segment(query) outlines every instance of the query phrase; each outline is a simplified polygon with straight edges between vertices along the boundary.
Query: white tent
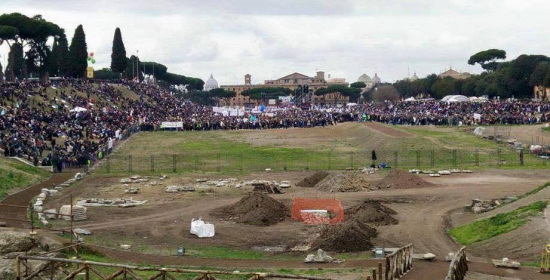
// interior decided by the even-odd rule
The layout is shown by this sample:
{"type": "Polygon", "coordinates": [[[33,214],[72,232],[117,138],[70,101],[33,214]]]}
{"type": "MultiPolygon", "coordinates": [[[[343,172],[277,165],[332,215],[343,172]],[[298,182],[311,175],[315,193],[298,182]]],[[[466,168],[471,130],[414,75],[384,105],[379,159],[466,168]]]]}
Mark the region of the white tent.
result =
{"type": "Polygon", "coordinates": [[[406,102],[411,102],[416,101],[414,97],[410,97],[404,100],[406,102]]]}
{"type": "Polygon", "coordinates": [[[441,101],[446,102],[467,102],[471,100],[467,97],[463,95],[448,95],[444,97],[443,97],[441,101]]]}
{"type": "Polygon", "coordinates": [[[76,107],[71,110],[69,111],[72,112],[84,112],[88,110],[82,107],[76,107]]]}

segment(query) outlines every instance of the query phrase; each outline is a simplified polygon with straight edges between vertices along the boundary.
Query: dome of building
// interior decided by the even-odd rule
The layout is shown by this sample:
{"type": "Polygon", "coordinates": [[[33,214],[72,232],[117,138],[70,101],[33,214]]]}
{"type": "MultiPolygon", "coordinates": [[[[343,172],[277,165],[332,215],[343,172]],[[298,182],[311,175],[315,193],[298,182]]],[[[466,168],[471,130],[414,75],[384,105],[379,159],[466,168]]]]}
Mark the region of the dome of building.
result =
{"type": "Polygon", "coordinates": [[[368,83],[372,83],[372,79],[366,74],[362,74],[358,79],[357,82],[363,82],[367,84],[368,83]]]}
{"type": "Polygon", "coordinates": [[[204,85],[204,90],[206,91],[210,91],[210,90],[219,88],[219,86],[217,80],[213,78],[213,77],[212,73],[209,79],[208,79],[204,85]]]}
{"type": "Polygon", "coordinates": [[[381,83],[381,79],[377,76],[377,73],[375,73],[375,75],[372,79],[373,83],[377,84],[381,83]]]}
{"type": "Polygon", "coordinates": [[[417,75],[416,76],[416,71],[414,74],[410,79],[411,81],[415,81],[419,79],[417,75]]]}

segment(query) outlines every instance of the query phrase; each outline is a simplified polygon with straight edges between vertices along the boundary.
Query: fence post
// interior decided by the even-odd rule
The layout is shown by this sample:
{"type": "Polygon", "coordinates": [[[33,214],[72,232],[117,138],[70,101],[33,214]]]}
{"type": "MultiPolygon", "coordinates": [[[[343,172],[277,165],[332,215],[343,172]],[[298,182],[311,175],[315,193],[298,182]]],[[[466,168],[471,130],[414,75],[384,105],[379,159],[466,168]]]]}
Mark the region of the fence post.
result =
{"type": "Polygon", "coordinates": [[[480,166],[479,157],[479,151],[477,148],[475,151],[475,164],[478,168],[480,166]]]}
{"type": "Polygon", "coordinates": [[[328,170],[331,170],[332,168],[332,164],[331,160],[332,162],[332,157],[331,155],[332,151],[329,151],[328,156],[328,170]]]}
{"type": "Polygon", "coordinates": [[[501,162],[501,149],[499,148],[498,147],[497,152],[498,165],[500,168],[501,162]]]}
{"type": "Polygon", "coordinates": [[[453,167],[456,167],[457,165],[457,151],[458,150],[454,149],[453,148],[452,153],[453,167]]]}
{"type": "Polygon", "coordinates": [[[416,168],[419,168],[420,166],[420,151],[418,150],[415,151],[416,155],[416,168]]]}
{"type": "Polygon", "coordinates": [[[173,154],[172,157],[172,171],[175,173],[177,169],[176,170],[177,162],[176,164],[177,159],[177,155],[175,154],[173,154]]]}
{"type": "Polygon", "coordinates": [[[155,169],[154,162],[154,155],[151,155],[150,158],[150,165],[151,173],[153,173],[155,169]]]}
{"type": "Polygon", "coordinates": [[[132,157],[130,154],[128,157],[128,172],[132,172],[133,171],[132,164],[132,157]]]}
{"type": "MultiPolygon", "coordinates": [[[[378,264],[378,268],[379,276],[378,280],[383,280],[383,275],[382,264],[380,261],[378,264]]],[[[376,280],[375,278],[374,280],[376,280]]]]}

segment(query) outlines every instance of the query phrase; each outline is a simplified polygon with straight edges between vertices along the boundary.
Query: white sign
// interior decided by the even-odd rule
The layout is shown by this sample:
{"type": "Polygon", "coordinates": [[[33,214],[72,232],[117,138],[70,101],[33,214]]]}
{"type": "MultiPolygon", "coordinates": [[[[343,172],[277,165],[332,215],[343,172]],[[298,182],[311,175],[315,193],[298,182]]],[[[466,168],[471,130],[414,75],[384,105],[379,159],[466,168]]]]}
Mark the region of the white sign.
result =
{"type": "Polygon", "coordinates": [[[183,128],[183,122],[162,122],[161,124],[161,128],[183,128]]]}

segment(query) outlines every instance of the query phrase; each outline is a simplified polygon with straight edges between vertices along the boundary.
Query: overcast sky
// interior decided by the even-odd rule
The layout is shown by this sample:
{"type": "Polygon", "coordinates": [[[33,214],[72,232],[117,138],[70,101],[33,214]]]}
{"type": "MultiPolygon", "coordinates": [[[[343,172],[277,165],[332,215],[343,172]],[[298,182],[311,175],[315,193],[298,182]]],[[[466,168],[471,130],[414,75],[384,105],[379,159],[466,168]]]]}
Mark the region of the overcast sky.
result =
{"type": "MultiPolygon", "coordinates": [[[[142,61],[154,61],[167,65],[168,71],[207,80],[211,72],[220,84],[242,84],[244,74],[251,73],[253,83],[262,83],[266,79],[274,79],[295,72],[313,76],[317,70],[354,82],[363,72],[373,77],[375,72],[386,82],[393,82],[415,72],[421,77],[434,73],[439,73],[450,67],[478,74],[480,67],[466,64],[470,55],[481,50],[492,48],[504,49],[511,60],[522,53],[550,55],[550,29],[547,22],[550,6],[547,0],[414,0],[329,0],[325,1],[311,0],[165,0],[148,1],[138,0],[118,1],[40,0],[34,1],[0,0],[1,13],[20,12],[28,16],[38,14],[64,28],[70,41],[78,24],[83,24],[89,51],[94,51],[96,58],[96,68],[109,67],[113,35],[116,27],[120,26],[128,57],[138,51],[142,61]]],[[[3,65],[8,51],[2,46],[0,53],[3,65]]]]}

